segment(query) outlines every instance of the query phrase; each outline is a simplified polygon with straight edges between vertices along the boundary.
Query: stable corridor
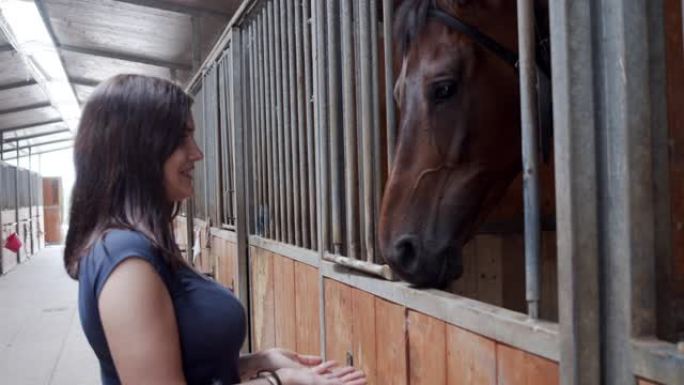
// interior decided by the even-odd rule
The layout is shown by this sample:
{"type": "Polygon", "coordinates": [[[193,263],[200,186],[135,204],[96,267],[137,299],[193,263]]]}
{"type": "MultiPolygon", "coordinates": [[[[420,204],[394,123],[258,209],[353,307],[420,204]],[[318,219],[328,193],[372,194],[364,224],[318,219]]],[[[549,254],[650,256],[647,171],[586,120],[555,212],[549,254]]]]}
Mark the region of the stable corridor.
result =
{"type": "Polygon", "coordinates": [[[97,361],[84,336],[80,324],[77,305],[77,283],[69,278],[62,267],[62,247],[47,247],[35,255],[28,261],[17,266],[5,275],[0,276],[0,385],[92,385],[99,384],[99,370],[97,361]]]}

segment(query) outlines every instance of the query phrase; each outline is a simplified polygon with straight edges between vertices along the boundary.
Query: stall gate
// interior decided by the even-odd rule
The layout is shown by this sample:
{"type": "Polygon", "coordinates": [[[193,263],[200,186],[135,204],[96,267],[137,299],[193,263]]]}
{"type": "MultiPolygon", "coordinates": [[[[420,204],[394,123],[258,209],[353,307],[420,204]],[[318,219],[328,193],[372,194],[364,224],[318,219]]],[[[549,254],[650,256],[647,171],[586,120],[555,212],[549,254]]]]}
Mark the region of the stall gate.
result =
{"type": "Polygon", "coordinates": [[[0,234],[0,241],[3,247],[6,239],[13,233],[17,234],[22,243],[22,248],[16,253],[4,247],[0,250],[0,274],[4,274],[44,247],[42,181],[41,177],[38,173],[10,165],[4,162],[0,162],[0,223],[2,227],[0,234]]]}
{"type": "MultiPolygon", "coordinates": [[[[281,346],[357,365],[367,372],[370,384],[684,384],[684,353],[676,343],[684,338],[684,266],[681,223],[684,219],[679,149],[684,143],[684,44],[682,40],[682,5],[680,0],[561,0],[549,2],[553,94],[554,160],[550,166],[536,165],[527,153],[525,167],[533,177],[517,180],[500,206],[465,249],[466,274],[447,291],[417,289],[396,279],[378,252],[377,225],[382,192],[393,157],[397,117],[391,91],[397,72],[390,41],[394,7],[402,1],[246,0],[188,88],[195,98],[196,138],[206,157],[196,174],[195,195],[175,221],[177,240],[195,266],[236,291],[250,314],[249,350],[281,346]],[[541,188],[541,197],[523,209],[523,191],[541,188]]],[[[529,49],[520,49],[521,98],[533,96],[534,60],[529,49]]],[[[534,31],[530,0],[518,0],[518,30],[521,48],[534,31]]],[[[534,129],[536,118],[522,107],[522,130],[534,129]]]]}

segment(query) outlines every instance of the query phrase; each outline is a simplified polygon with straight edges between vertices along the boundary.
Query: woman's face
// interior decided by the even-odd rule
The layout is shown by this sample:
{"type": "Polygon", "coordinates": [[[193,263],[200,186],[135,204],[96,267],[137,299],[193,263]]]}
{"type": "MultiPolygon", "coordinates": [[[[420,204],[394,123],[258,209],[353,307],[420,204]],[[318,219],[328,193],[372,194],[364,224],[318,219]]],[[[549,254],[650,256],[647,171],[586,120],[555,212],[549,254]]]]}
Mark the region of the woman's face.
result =
{"type": "Polygon", "coordinates": [[[166,161],[164,165],[164,181],[166,193],[168,200],[172,202],[178,202],[193,196],[193,179],[194,164],[203,158],[203,154],[197,145],[194,139],[194,123],[191,117],[188,123],[187,131],[181,143],[166,161]]]}

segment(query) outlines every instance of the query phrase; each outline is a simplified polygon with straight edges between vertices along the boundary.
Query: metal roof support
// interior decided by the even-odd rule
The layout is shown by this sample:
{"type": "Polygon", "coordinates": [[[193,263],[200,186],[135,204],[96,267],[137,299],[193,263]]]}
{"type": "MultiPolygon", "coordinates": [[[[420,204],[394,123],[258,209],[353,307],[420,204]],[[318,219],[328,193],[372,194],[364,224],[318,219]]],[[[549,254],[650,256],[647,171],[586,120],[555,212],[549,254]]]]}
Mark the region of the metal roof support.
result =
{"type": "Polygon", "coordinates": [[[31,79],[32,80],[28,80],[10,83],[4,85],[0,85],[0,91],[4,91],[25,87],[36,85],[37,83],[35,80],[31,79]]]}
{"type": "Polygon", "coordinates": [[[42,126],[50,125],[51,124],[61,123],[64,121],[60,118],[54,118],[56,119],[51,119],[46,121],[35,123],[25,124],[23,125],[6,128],[2,128],[1,127],[0,132],[4,132],[15,131],[26,129],[34,128],[42,126]]]}
{"type": "Polygon", "coordinates": [[[5,45],[0,45],[0,53],[5,52],[9,52],[14,51],[14,47],[10,44],[3,44],[5,45]]]}
{"type": "Polygon", "coordinates": [[[211,16],[228,17],[232,16],[233,12],[222,12],[222,11],[177,4],[171,3],[167,1],[153,0],[114,0],[119,2],[132,4],[157,9],[196,16],[211,16]]]}
{"type": "Polygon", "coordinates": [[[29,111],[31,110],[49,107],[52,105],[48,102],[42,102],[40,103],[36,103],[28,105],[4,110],[0,110],[0,115],[15,113],[29,111]]]}
{"type": "Polygon", "coordinates": [[[192,70],[192,66],[187,64],[167,61],[160,59],[140,56],[122,52],[116,52],[102,49],[81,47],[61,44],[57,47],[63,52],[69,52],[106,58],[126,61],[162,67],[178,70],[183,70],[188,71],[192,70]]]}
{"type": "MultiPolygon", "coordinates": [[[[52,144],[62,143],[69,142],[74,140],[74,138],[64,138],[66,139],[61,139],[55,140],[39,143],[30,144],[18,147],[19,150],[24,150],[28,149],[30,152],[34,148],[52,144]]],[[[16,150],[16,147],[12,148],[16,150]]]]}
{"type": "Polygon", "coordinates": [[[99,85],[101,81],[93,79],[74,77],[70,77],[68,81],[74,85],[76,85],[90,87],[95,87],[99,85]]]}
{"type": "MultiPolygon", "coordinates": [[[[66,150],[71,149],[74,147],[71,145],[67,146],[46,150],[40,152],[32,153],[31,156],[36,156],[51,153],[66,150]]],[[[17,159],[16,155],[15,157],[4,159],[7,161],[11,160],[15,160],[17,159]]],[[[19,158],[22,158],[28,156],[28,154],[23,154],[25,155],[20,155],[19,158]]]]}
{"type": "Polygon", "coordinates": [[[66,128],[58,130],[56,130],[38,134],[34,134],[21,137],[12,138],[8,138],[3,141],[3,143],[18,142],[24,140],[32,139],[40,137],[48,136],[57,134],[70,132],[70,130],[66,128]]]}

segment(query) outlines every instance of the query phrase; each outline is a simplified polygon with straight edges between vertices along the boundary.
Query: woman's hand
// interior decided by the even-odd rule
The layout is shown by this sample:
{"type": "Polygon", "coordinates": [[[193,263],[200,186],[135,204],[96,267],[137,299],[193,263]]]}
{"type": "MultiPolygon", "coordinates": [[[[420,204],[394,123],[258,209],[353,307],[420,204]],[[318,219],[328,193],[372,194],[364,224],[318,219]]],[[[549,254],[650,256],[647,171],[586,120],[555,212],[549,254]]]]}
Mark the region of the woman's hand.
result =
{"type": "Polygon", "coordinates": [[[265,350],[262,370],[268,370],[275,371],[284,368],[302,368],[313,367],[322,363],[322,357],[311,355],[303,355],[286,349],[276,348],[265,350]]]}
{"type": "Polygon", "coordinates": [[[333,361],[328,361],[317,366],[309,368],[283,368],[276,371],[284,385],[366,385],[365,374],[361,371],[352,367],[347,366],[343,367],[337,367],[337,363],[333,361]]]}

